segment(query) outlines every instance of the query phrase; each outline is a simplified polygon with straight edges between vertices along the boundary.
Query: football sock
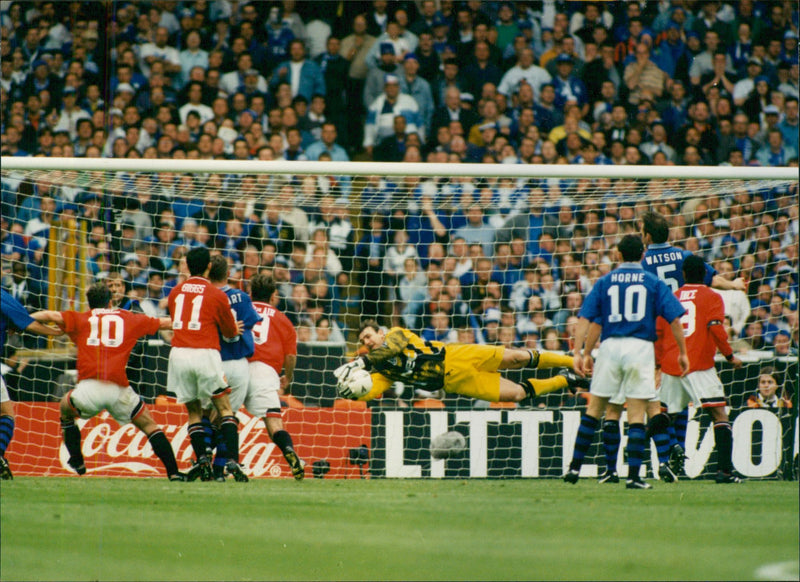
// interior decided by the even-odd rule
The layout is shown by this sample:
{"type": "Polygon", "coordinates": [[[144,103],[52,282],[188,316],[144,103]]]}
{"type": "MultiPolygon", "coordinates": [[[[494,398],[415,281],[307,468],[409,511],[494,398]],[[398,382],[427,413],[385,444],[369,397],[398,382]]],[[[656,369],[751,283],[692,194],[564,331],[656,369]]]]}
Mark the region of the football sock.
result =
{"type": "Polygon", "coordinates": [[[544,351],[538,352],[538,357],[536,362],[531,362],[531,367],[540,369],[558,367],[566,367],[572,369],[573,365],[573,357],[569,355],[563,355],[544,351]]]}
{"type": "Polygon", "coordinates": [[[188,432],[191,444],[196,457],[198,460],[206,455],[205,432],[202,423],[194,423],[188,426],[188,432]]]}
{"type": "Polygon", "coordinates": [[[215,437],[216,451],[213,462],[213,466],[218,467],[224,467],[228,459],[227,447],[221,431],[215,431],[215,437]]]}
{"type": "Polygon", "coordinates": [[[279,430],[272,435],[272,440],[280,449],[285,455],[287,448],[293,448],[293,442],[291,436],[287,431],[283,430],[279,430]]]}
{"type": "Polygon", "coordinates": [[[238,463],[239,457],[238,420],[236,416],[226,416],[221,419],[220,429],[227,448],[227,454],[228,458],[238,463]]]}
{"type": "Polygon", "coordinates": [[[720,422],[714,424],[714,431],[715,443],[718,455],[718,469],[726,473],[730,473],[733,467],[731,458],[732,452],[732,434],[730,422],[720,422]]]}
{"type": "Polygon", "coordinates": [[[576,437],[572,460],[570,466],[570,470],[579,470],[592,442],[594,435],[600,423],[599,420],[584,413],[581,417],[579,428],[576,437]]]}
{"type": "Polygon", "coordinates": [[[629,424],[628,433],[628,440],[627,451],[629,471],[628,476],[629,479],[639,479],[640,471],[644,456],[646,440],[646,429],[643,423],[629,424]]]}
{"type": "Polygon", "coordinates": [[[657,455],[660,463],[668,463],[670,456],[670,439],[667,432],[670,422],[668,414],[660,413],[649,420],[647,428],[647,436],[651,437],[656,445],[657,455]]]}
{"type": "Polygon", "coordinates": [[[621,440],[619,420],[605,420],[602,425],[602,438],[607,470],[614,473],[617,469],[618,456],[621,440]]]}
{"type": "Polygon", "coordinates": [[[4,455],[7,448],[8,448],[9,444],[12,439],[15,425],[15,420],[13,416],[8,415],[0,416],[0,455],[4,455]]]}
{"type": "Polygon", "coordinates": [[[168,475],[178,474],[178,469],[177,464],[173,450],[169,441],[160,427],[148,435],[149,442],[153,450],[163,464],[168,475]]]}
{"type": "Polygon", "coordinates": [[[674,445],[678,444],[675,433],[675,429],[672,423],[667,427],[667,432],[670,444],[671,449],[674,445]]]}
{"type": "Polygon", "coordinates": [[[210,457],[212,452],[214,448],[215,440],[215,429],[209,417],[203,416],[201,422],[203,427],[206,453],[206,455],[210,457]]]}
{"type": "Polygon", "coordinates": [[[65,445],[70,456],[70,459],[75,461],[75,464],[79,465],[83,463],[83,456],[81,450],[81,434],[79,429],[73,420],[66,421],[62,419],[61,424],[63,435],[65,445]]]}
{"type": "Polygon", "coordinates": [[[557,375],[547,379],[530,379],[524,380],[522,384],[526,391],[531,397],[540,396],[566,388],[568,385],[567,379],[563,376],[557,375]]]}
{"type": "Polygon", "coordinates": [[[688,418],[689,412],[687,407],[674,417],[674,425],[676,442],[685,450],[685,441],[688,422],[688,418]]]}

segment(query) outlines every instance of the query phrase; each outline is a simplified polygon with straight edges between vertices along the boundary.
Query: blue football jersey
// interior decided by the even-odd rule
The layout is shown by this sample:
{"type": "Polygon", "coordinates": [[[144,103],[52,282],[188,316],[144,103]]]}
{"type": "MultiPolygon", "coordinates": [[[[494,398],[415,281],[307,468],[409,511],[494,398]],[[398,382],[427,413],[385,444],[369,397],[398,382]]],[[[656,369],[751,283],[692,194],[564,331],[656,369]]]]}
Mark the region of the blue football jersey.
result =
{"type": "Polygon", "coordinates": [[[236,360],[252,356],[254,352],[254,340],[252,332],[253,326],[262,321],[262,317],[254,309],[251,298],[241,290],[226,286],[222,288],[228,297],[236,320],[244,322],[244,330],[241,335],[232,340],[225,338],[220,334],[220,348],[222,361],[236,360]]]}
{"type": "Polygon", "coordinates": [[[19,330],[23,331],[35,321],[29,314],[23,305],[9,293],[5,290],[0,290],[0,310],[1,314],[0,321],[0,346],[5,347],[8,327],[12,325],[19,330]]]}
{"type": "Polygon", "coordinates": [[[579,315],[602,326],[601,340],[611,337],[633,337],[649,341],[656,341],[656,317],[661,316],[669,322],[683,315],[685,310],[666,284],[651,273],[646,272],[639,263],[623,263],[615,270],[599,279],[586,298],[579,315]]]}
{"type": "MultiPolygon", "coordinates": [[[[685,284],[682,271],[683,263],[686,257],[691,256],[691,252],[672,246],[667,243],[649,244],[642,261],[642,265],[646,271],[652,273],[669,285],[673,293],[685,284]]],[[[703,283],[709,286],[716,272],[710,265],[706,264],[706,275],[703,283]]]]}

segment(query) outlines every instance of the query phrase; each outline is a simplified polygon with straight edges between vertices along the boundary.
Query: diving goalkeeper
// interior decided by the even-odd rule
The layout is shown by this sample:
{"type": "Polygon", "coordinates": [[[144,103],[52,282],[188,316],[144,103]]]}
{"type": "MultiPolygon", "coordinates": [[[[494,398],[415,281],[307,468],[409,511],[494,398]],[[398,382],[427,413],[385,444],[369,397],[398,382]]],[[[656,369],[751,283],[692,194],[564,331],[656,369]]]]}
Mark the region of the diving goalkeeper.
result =
{"type": "Polygon", "coordinates": [[[502,401],[516,402],[569,386],[587,386],[588,382],[573,372],[573,356],[523,349],[514,349],[492,345],[450,344],[434,341],[427,342],[405,328],[394,327],[385,334],[374,320],[366,320],[359,328],[358,342],[367,349],[367,353],[336,369],[334,373],[338,381],[339,393],[342,397],[367,401],[377,397],[390,388],[393,382],[399,381],[411,386],[433,392],[442,389],[447,392],[493,402],[502,401]],[[559,375],[545,380],[528,379],[519,384],[500,376],[499,369],[550,368],[555,367],[570,368],[559,375]],[[357,377],[356,370],[370,371],[371,389],[360,397],[349,381],[357,377]]]}

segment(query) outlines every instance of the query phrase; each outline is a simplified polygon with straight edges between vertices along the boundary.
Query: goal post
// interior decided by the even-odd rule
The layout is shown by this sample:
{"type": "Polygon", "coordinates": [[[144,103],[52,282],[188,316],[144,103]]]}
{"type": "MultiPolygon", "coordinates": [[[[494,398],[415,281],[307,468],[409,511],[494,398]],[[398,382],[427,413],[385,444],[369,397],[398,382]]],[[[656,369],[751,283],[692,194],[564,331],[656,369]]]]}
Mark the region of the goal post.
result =
{"type": "MultiPolygon", "coordinates": [[[[428,339],[523,346],[568,351],[577,308],[593,282],[617,263],[615,244],[623,234],[638,231],[638,216],[650,210],[665,214],[671,223],[670,242],[700,254],[721,273],[747,278],[748,292],[724,298],[730,309],[731,339],[746,365],[736,372],[722,361],[718,367],[731,400],[737,469],[751,477],[792,476],[796,460],[797,352],[781,355],[773,326],[787,321],[790,347],[797,343],[798,168],[402,163],[2,157],[3,285],[32,309],[85,309],[85,290],[94,282],[122,276],[130,302],[149,314],[165,314],[163,296],[178,278],[180,257],[194,245],[205,244],[230,259],[230,284],[246,289],[251,274],[266,270],[279,282],[280,305],[298,329],[299,351],[295,379],[283,398],[287,408],[284,419],[300,454],[321,477],[355,478],[365,473],[374,477],[559,477],[568,459],[584,399],[562,391],[509,408],[448,394],[442,398],[400,383],[366,407],[337,399],[332,371],[355,353],[358,324],[368,316],[387,326],[404,326],[428,339]],[[749,408],[761,372],[770,366],[793,409],[749,408]],[[430,458],[430,439],[451,429],[463,432],[468,450],[447,460],[430,458]]],[[[47,340],[25,334],[6,347],[4,375],[18,404],[17,432],[8,453],[16,474],[66,474],[55,403],[74,381],[74,351],[68,339],[47,340]]],[[[183,412],[165,395],[168,338],[157,335],[143,340],[132,355],[128,375],[164,427],[185,467],[190,453],[183,412]]],[[[146,442],[103,415],[84,426],[86,466],[95,474],[148,475],[158,466],[146,442]]],[[[259,420],[240,410],[244,462],[253,476],[291,476],[259,420]]],[[[687,443],[694,452],[686,470],[699,477],[714,469],[708,420],[699,414],[690,424],[687,443]]],[[[527,376],[514,370],[503,374],[516,382],[527,376]]],[[[546,369],[529,374],[542,379],[555,373],[546,369]]],[[[601,462],[602,450],[595,447],[592,461],[601,462]]]]}

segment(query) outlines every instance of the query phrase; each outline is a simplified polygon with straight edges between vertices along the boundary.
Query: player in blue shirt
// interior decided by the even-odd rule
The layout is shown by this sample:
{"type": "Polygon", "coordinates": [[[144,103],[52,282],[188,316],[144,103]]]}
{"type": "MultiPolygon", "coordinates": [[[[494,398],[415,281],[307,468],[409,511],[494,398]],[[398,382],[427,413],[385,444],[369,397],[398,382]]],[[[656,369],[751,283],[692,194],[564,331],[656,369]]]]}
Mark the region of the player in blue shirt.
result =
{"type": "MultiPolygon", "coordinates": [[[[641,238],[647,247],[641,263],[645,270],[654,274],[671,288],[673,293],[684,284],[683,263],[692,252],[668,244],[670,225],[665,216],[655,212],[646,212],[641,217],[641,238]]],[[[685,435],[688,421],[688,408],[670,418],[663,410],[657,398],[651,402],[648,408],[648,435],[654,439],[660,463],[659,472],[662,479],[668,482],[676,480],[678,475],[683,472],[685,435]]],[[[623,409],[622,402],[616,402],[612,399],[607,408],[602,427],[603,440],[607,469],[600,477],[600,483],[617,482],[616,468],[621,436],[619,421],[623,409]]],[[[704,284],[720,289],[746,290],[746,286],[743,279],[728,280],[719,274],[707,263],[704,284]]]]}
{"type": "Polygon", "coordinates": [[[689,363],[680,318],[685,311],[668,286],[651,273],[646,272],[639,262],[644,254],[644,246],[639,235],[626,235],[617,247],[624,261],[618,268],[601,278],[588,294],[579,314],[580,318],[575,340],[575,371],[580,374],[591,370],[593,366],[590,354],[598,338],[602,340],[590,390],[591,397],[586,412],[582,415],[569,470],[564,477],[565,482],[574,483],[578,481],[580,469],[609,399],[621,395],[626,399],[628,411],[628,456],[629,472],[626,488],[645,489],[652,487],[641,479],[639,474],[645,451],[646,437],[644,420],[647,402],[655,396],[655,371],[654,342],[656,338],[656,319],[659,315],[668,321],[679,348],[681,370],[688,371],[689,363]]]}
{"type": "MultiPolygon", "coordinates": [[[[227,259],[219,254],[211,258],[211,265],[208,276],[211,283],[224,292],[228,296],[235,319],[240,323],[241,333],[235,338],[228,339],[220,334],[220,350],[223,368],[230,388],[229,400],[234,413],[240,408],[246,395],[249,382],[249,366],[247,358],[254,354],[254,341],[252,328],[263,319],[254,309],[251,298],[241,290],[230,287],[227,283],[228,279],[229,265],[227,259]]],[[[204,413],[202,421],[206,435],[206,446],[210,449],[216,447],[216,453],[213,460],[214,477],[218,481],[225,481],[225,466],[227,462],[226,449],[220,432],[216,430],[210,416],[212,410],[208,410],[208,414],[204,413]]],[[[189,470],[190,479],[196,478],[198,471],[189,470]]]]}
{"type": "MultiPolygon", "coordinates": [[[[670,226],[666,218],[661,214],[654,212],[647,212],[641,216],[641,234],[643,243],[648,247],[641,262],[645,270],[654,274],[671,288],[673,293],[685,284],[682,269],[685,258],[692,255],[691,252],[668,244],[670,226]]],[[[745,291],[746,287],[743,279],[737,279],[730,281],[719,275],[710,265],[706,264],[706,276],[703,284],[719,289],[733,289],[745,291]]]]}
{"type": "MultiPolygon", "coordinates": [[[[642,263],[645,270],[653,273],[670,286],[673,293],[684,285],[683,262],[693,253],[668,244],[670,226],[665,216],[655,212],[648,212],[641,216],[641,234],[643,242],[647,247],[642,263]]],[[[659,452],[660,461],[663,462],[665,456],[671,458],[671,472],[677,475],[683,471],[685,437],[688,421],[688,408],[670,418],[662,415],[659,404],[655,401],[648,412],[650,420],[649,431],[653,437],[659,452]],[[660,443],[663,438],[669,439],[667,443],[660,443]]],[[[738,278],[731,281],[717,274],[714,268],[706,263],[706,273],[703,283],[716,289],[746,291],[746,285],[743,279],[738,278]]],[[[614,417],[618,419],[621,413],[621,405],[614,412],[606,411],[606,422],[612,422],[614,417]]],[[[669,480],[669,476],[661,475],[665,480],[669,480]]],[[[618,421],[615,431],[619,432],[618,421]]]]}
{"type": "MultiPolygon", "coordinates": [[[[37,334],[54,336],[61,335],[62,331],[36,321],[29,315],[24,306],[5,290],[0,290],[0,336],[1,354],[5,352],[8,329],[12,327],[20,331],[26,331],[37,334]]],[[[4,480],[12,479],[13,475],[4,454],[13,436],[15,421],[13,400],[11,401],[5,381],[0,374],[0,478],[4,480]]]]}

